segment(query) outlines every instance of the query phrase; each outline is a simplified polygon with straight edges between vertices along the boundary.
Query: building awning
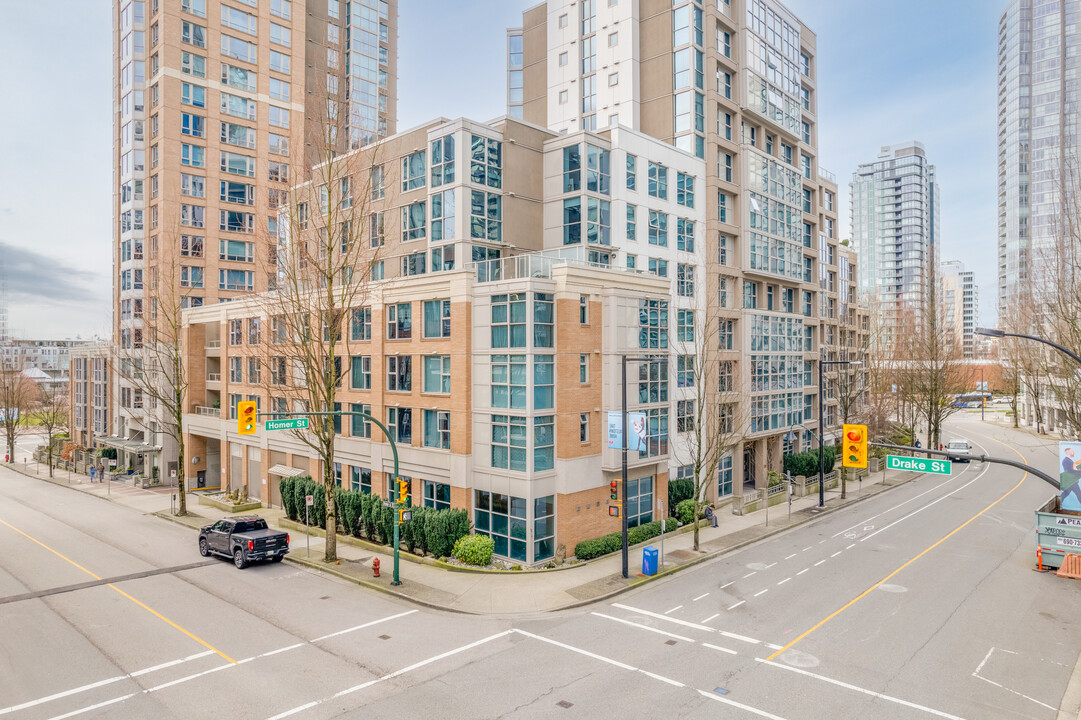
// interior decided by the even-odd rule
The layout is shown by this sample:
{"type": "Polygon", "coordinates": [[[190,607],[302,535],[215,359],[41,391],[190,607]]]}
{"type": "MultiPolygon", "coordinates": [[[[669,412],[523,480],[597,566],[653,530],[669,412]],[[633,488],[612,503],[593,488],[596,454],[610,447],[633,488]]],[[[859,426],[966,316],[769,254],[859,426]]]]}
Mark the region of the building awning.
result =
{"type": "Polygon", "coordinates": [[[121,438],[113,436],[99,436],[94,439],[106,446],[124,450],[128,452],[139,453],[146,453],[161,451],[161,446],[152,446],[139,441],[121,438]]]}
{"type": "Polygon", "coordinates": [[[281,464],[270,467],[268,471],[268,475],[275,475],[283,477],[295,477],[305,475],[305,471],[281,464]]]}

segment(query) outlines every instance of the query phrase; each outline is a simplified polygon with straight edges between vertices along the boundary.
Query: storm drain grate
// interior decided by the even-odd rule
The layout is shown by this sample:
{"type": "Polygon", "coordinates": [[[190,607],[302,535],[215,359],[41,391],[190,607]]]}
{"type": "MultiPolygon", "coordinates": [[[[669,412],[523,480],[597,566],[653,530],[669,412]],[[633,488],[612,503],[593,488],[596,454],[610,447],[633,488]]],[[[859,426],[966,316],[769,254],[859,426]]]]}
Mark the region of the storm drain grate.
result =
{"type": "Polygon", "coordinates": [[[557,701],[556,705],[562,708],[567,709],[571,708],[574,704],[566,700],[562,700],[558,702],[557,701]]]}
{"type": "Polygon", "coordinates": [[[676,645],[678,641],[674,640],[669,640],[664,643],[667,645],[676,645]]]}

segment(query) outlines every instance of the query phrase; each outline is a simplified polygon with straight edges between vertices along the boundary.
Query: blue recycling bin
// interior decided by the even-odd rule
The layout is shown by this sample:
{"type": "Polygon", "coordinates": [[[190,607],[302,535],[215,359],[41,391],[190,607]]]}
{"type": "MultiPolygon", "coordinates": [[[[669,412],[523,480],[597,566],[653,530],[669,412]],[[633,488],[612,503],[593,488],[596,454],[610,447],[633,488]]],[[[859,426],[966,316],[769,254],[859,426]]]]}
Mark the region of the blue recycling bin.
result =
{"type": "Polygon", "coordinates": [[[657,574],[658,564],[658,549],[652,546],[648,546],[643,549],[642,568],[643,575],[651,576],[657,574]]]}

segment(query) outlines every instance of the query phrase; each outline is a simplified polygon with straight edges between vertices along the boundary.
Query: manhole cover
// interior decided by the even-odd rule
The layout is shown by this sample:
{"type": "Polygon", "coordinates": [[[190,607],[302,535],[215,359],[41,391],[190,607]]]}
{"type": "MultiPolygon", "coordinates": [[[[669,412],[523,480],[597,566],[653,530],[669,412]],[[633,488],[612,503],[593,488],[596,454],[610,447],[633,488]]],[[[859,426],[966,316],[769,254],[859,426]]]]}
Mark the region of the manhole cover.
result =
{"type": "Polygon", "coordinates": [[[556,705],[562,708],[567,709],[571,708],[574,704],[566,700],[562,700],[558,702],[557,701],[556,705]]]}
{"type": "Polygon", "coordinates": [[[674,640],[669,640],[664,643],[667,645],[676,645],[678,641],[674,640]]]}

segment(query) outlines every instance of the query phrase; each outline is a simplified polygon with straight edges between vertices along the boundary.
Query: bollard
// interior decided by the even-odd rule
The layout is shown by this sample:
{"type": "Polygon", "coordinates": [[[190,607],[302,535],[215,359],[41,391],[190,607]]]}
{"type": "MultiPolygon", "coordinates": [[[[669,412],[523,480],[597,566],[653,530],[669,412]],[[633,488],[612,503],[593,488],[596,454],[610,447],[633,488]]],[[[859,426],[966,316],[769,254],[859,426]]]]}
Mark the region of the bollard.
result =
{"type": "Polygon", "coordinates": [[[375,577],[380,577],[380,560],[377,558],[375,558],[372,563],[373,575],[375,577]]]}
{"type": "Polygon", "coordinates": [[[1037,550],[1038,570],[1042,572],[1043,571],[1042,562],[1042,546],[1037,545],[1037,550]]]}

